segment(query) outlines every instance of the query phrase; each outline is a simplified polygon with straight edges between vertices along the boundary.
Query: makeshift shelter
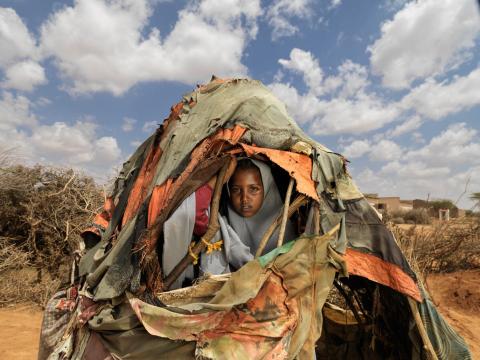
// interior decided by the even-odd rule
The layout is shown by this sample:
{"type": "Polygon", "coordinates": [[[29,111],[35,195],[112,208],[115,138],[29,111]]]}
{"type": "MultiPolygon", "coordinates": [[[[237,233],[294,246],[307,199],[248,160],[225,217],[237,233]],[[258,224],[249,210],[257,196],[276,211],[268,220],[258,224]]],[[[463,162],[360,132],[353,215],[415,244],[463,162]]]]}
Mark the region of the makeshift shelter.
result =
{"type": "Polygon", "coordinates": [[[377,359],[471,359],[464,341],[444,322],[418,281],[392,235],[354,184],[346,169],[346,160],[308,137],[289,116],[284,105],[261,82],[244,79],[224,80],[213,78],[211,82],[186,95],[154,134],[144,142],[124,165],[103,211],[84,233],[86,249],[76,268],[72,288],[60,293],[49,303],[42,332],[40,357],[51,359],[171,359],[313,359],[362,359],[367,357],[377,359]],[[211,241],[218,228],[218,202],[221,187],[239,155],[268,161],[274,170],[285,201],[283,213],[266,232],[265,239],[290,216],[296,219],[299,238],[284,245],[279,234],[278,248],[264,255],[259,249],[256,258],[231,274],[205,275],[191,286],[167,291],[177,276],[206,251],[223,250],[211,248],[211,241]],[[185,248],[185,257],[176,268],[164,274],[162,262],[166,255],[163,229],[165,222],[186,199],[216,174],[217,178],[212,202],[209,228],[202,239],[185,248]],[[328,302],[334,291],[345,307],[328,302]]]}

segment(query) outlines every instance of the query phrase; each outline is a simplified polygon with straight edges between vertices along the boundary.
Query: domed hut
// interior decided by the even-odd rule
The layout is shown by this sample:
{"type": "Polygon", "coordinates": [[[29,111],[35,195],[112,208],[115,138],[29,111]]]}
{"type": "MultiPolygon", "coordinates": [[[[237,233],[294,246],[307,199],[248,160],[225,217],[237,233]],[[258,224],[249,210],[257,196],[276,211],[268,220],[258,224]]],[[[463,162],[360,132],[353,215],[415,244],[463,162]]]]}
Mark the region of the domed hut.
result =
{"type": "Polygon", "coordinates": [[[56,294],[47,307],[42,334],[40,359],[313,359],[469,359],[470,355],[464,342],[439,315],[392,235],[355,185],[346,169],[346,159],[308,137],[288,114],[284,105],[261,82],[252,80],[212,78],[211,82],[184,96],[157,130],[137,150],[124,165],[100,214],[85,232],[81,258],[75,262],[71,287],[56,294]],[[252,252],[250,260],[236,266],[230,262],[236,251],[225,221],[225,197],[228,192],[226,185],[240,158],[263,162],[270,167],[283,204],[276,217],[258,228],[258,245],[252,252]],[[206,229],[200,236],[193,236],[192,215],[185,215],[199,197],[198,191],[209,182],[213,185],[206,229]],[[293,225],[296,239],[284,242],[287,220],[293,225]],[[224,264],[213,273],[206,264],[224,264]],[[275,248],[267,252],[271,240],[275,248]]]}

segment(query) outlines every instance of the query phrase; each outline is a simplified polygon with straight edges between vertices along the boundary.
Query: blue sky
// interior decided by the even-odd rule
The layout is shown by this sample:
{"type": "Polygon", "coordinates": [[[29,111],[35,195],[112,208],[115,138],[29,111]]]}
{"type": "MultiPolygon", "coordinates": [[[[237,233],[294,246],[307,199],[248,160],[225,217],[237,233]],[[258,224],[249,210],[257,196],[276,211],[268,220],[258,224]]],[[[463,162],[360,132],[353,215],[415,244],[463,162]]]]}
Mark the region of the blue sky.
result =
{"type": "MultiPolygon", "coordinates": [[[[197,84],[207,82],[212,74],[228,77],[241,76],[259,79],[286,103],[291,115],[311,137],[350,159],[350,172],[362,191],[406,198],[458,198],[467,184],[467,193],[480,190],[480,19],[478,3],[474,0],[363,1],[353,0],[267,0],[193,0],[179,1],[157,0],[95,0],[53,1],[1,0],[0,5],[0,151],[11,151],[13,157],[20,162],[74,167],[104,182],[168,114],[170,107],[197,84]]],[[[468,209],[473,205],[466,194],[458,203],[468,209]]]]}

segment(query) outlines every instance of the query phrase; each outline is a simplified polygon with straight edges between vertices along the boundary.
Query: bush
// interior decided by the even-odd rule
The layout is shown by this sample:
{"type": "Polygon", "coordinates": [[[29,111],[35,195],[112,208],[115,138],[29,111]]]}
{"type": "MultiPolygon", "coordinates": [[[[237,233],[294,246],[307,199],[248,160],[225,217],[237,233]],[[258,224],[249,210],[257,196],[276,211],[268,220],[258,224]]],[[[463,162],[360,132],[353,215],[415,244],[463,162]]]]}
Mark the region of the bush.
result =
{"type": "Polygon", "coordinates": [[[404,213],[404,219],[408,222],[406,223],[419,224],[430,224],[431,221],[428,212],[424,209],[413,209],[404,213]]]}
{"type": "Polygon", "coordinates": [[[431,222],[430,218],[426,209],[413,209],[406,211],[396,211],[391,213],[392,221],[396,224],[404,223],[409,224],[430,224],[431,222]],[[402,222],[400,222],[394,220],[400,220],[401,218],[402,222]]]}
{"type": "MultiPolygon", "coordinates": [[[[43,278],[58,279],[66,274],[70,265],[72,252],[78,248],[80,233],[99,210],[103,201],[100,190],[91,178],[78,174],[70,169],[51,168],[42,166],[29,167],[21,166],[4,166],[0,165],[0,244],[0,271],[2,295],[1,301],[6,302],[9,298],[5,295],[7,278],[11,279],[14,273],[21,274],[20,269],[28,267],[36,272],[35,282],[38,284],[45,283],[43,278]]],[[[19,287],[41,289],[43,287],[31,285],[32,278],[23,279],[18,277],[19,287]]],[[[24,300],[19,292],[11,291],[10,301],[24,300]]],[[[39,294],[36,301],[41,304],[44,299],[44,294],[39,294]]]]}
{"type": "Polygon", "coordinates": [[[398,243],[410,264],[419,275],[424,277],[427,274],[433,272],[449,272],[461,270],[480,268],[480,219],[464,218],[460,218],[445,222],[440,222],[428,228],[421,228],[414,226],[406,230],[394,225],[390,227],[396,238],[398,243]]]}

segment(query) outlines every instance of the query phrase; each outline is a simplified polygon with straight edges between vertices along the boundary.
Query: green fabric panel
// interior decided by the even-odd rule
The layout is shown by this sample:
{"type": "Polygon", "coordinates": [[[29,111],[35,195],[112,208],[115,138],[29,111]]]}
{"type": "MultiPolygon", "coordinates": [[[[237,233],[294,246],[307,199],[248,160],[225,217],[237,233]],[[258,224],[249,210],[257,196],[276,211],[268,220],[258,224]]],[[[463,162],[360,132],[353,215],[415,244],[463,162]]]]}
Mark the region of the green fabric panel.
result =
{"type": "Polygon", "coordinates": [[[286,253],[291,250],[293,246],[295,241],[291,241],[279,247],[278,247],[266,254],[258,258],[258,260],[262,267],[264,267],[275,259],[278,255],[286,253]]]}
{"type": "MultiPolygon", "coordinates": [[[[141,166],[145,155],[155,138],[155,133],[147,139],[123,165],[123,167],[116,179],[113,190],[109,195],[113,197],[117,202],[122,195],[127,196],[129,195],[124,193],[124,191],[129,191],[130,189],[125,188],[126,183],[132,182],[133,171],[141,166]]],[[[86,253],[82,258],[79,265],[79,270],[80,276],[90,274],[96,270],[106,256],[105,250],[109,243],[114,227],[111,222],[109,226],[103,234],[101,241],[86,253]],[[99,256],[100,252],[103,252],[103,257],[99,256]]],[[[118,205],[115,211],[123,215],[125,208],[118,205]]],[[[123,236],[125,229],[122,229],[118,237],[123,236]]]]}
{"type": "Polygon", "coordinates": [[[88,322],[89,328],[99,334],[104,345],[112,354],[122,359],[139,359],[146,360],[169,359],[194,359],[195,346],[195,342],[181,341],[175,341],[150,335],[141,324],[127,301],[123,303],[117,306],[107,306],[88,322]]]}

